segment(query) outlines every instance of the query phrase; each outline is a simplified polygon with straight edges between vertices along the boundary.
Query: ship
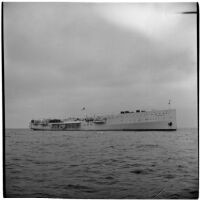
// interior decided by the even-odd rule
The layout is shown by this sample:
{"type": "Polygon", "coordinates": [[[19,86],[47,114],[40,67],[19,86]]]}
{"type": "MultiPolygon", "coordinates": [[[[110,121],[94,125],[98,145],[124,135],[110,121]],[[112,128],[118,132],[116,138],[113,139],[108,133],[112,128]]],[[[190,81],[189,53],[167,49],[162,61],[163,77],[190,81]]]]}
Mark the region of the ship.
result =
{"type": "Polygon", "coordinates": [[[74,118],[62,119],[46,119],[36,120],[32,119],[29,124],[30,129],[40,131],[173,131],[177,130],[176,117],[176,109],[168,109],[166,110],[155,110],[147,111],[143,110],[129,111],[122,111],[117,114],[103,115],[96,116],[92,117],[74,118]]]}

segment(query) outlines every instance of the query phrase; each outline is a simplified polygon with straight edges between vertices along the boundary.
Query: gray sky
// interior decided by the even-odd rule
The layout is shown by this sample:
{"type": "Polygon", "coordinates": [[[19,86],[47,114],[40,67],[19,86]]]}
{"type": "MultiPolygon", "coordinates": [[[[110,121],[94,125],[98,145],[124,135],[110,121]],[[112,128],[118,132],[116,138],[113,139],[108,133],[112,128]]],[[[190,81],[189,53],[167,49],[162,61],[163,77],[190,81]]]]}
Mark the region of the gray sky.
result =
{"type": "Polygon", "coordinates": [[[5,104],[6,128],[13,128],[28,127],[29,121],[33,118],[83,116],[81,109],[85,106],[87,114],[102,114],[117,113],[123,110],[134,110],[140,108],[149,110],[154,109],[168,109],[168,99],[172,100],[172,108],[176,108],[178,127],[197,127],[197,74],[196,51],[196,14],[180,14],[185,11],[196,11],[196,3],[164,4],[108,4],[98,3],[94,4],[82,3],[4,3],[5,81],[5,104]]]}

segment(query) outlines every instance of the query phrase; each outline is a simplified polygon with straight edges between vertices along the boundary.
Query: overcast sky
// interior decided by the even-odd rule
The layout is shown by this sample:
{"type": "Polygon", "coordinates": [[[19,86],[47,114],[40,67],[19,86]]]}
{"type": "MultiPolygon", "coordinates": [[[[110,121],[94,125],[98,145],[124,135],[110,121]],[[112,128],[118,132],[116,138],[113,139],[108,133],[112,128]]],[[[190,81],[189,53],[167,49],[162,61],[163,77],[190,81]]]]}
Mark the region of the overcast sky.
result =
{"type": "Polygon", "coordinates": [[[171,107],[177,109],[177,127],[197,127],[197,85],[196,14],[184,14],[180,12],[191,11],[196,11],[196,3],[162,4],[130,4],[76,3],[4,3],[4,23],[5,85],[5,104],[6,128],[19,128],[28,127],[29,121],[33,118],[39,118],[79,116],[85,115],[81,109],[85,106],[87,114],[102,114],[117,113],[123,110],[150,109],[168,109],[168,99],[172,100],[171,107]]]}

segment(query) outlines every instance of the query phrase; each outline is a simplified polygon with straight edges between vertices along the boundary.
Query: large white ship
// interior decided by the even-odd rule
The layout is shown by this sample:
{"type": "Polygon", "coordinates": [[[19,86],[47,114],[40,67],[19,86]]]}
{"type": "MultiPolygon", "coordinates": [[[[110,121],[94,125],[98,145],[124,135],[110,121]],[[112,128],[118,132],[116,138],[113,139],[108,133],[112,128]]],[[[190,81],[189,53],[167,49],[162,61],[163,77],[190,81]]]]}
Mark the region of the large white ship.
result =
{"type": "Polygon", "coordinates": [[[167,110],[160,110],[150,111],[136,110],[136,112],[124,111],[116,115],[108,115],[92,117],[78,118],[71,118],[63,120],[59,119],[51,119],[35,120],[31,120],[29,125],[30,129],[34,130],[49,131],[74,131],[72,130],[78,131],[87,130],[87,131],[91,130],[97,131],[95,130],[102,131],[132,131],[130,130],[139,131],[174,131],[177,129],[176,118],[176,109],[169,109],[167,110]]]}

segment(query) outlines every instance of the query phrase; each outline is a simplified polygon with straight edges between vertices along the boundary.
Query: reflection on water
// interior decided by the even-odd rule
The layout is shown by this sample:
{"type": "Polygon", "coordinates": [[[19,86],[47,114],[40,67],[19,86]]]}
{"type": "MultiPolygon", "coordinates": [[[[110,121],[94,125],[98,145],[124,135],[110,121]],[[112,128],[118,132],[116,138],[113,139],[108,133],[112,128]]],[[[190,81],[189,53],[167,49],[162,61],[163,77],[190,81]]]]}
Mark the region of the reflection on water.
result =
{"type": "Polygon", "coordinates": [[[197,129],[183,129],[173,132],[113,132],[77,131],[51,132],[33,131],[25,129],[6,129],[5,143],[6,149],[5,153],[6,157],[6,197],[42,197],[65,198],[170,198],[198,198],[198,142],[197,129]]]}

